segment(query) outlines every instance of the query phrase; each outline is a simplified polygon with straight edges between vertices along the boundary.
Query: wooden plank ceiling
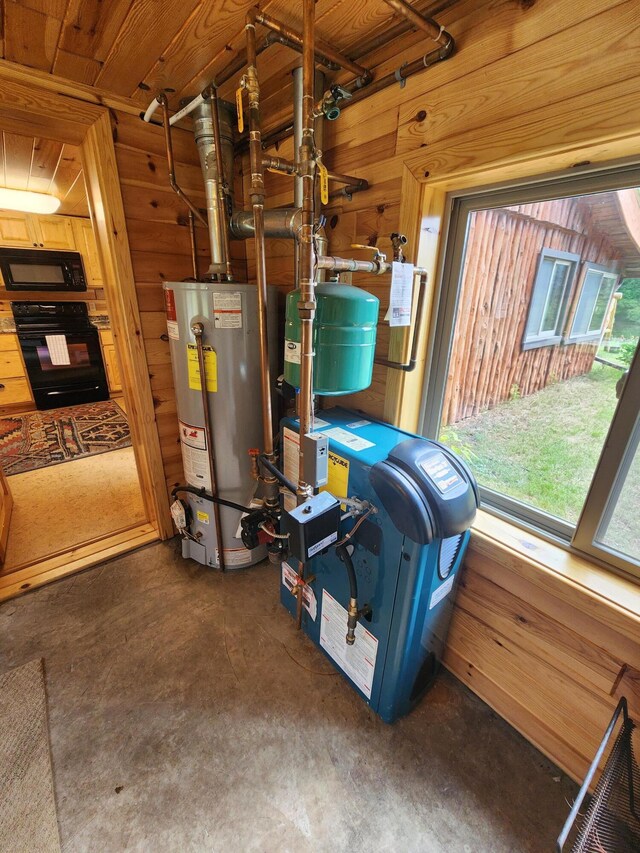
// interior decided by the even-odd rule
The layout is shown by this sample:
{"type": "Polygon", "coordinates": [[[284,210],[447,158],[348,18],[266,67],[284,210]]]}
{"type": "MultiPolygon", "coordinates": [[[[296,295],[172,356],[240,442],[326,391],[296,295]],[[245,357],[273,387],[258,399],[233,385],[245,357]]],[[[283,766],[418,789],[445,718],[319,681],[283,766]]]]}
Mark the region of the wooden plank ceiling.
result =
{"type": "MultiPolygon", "coordinates": [[[[98,87],[111,93],[134,98],[142,104],[150,100],[149,91],[138,88],[141,82],[154,93],[164,86],[175,89],[175,99],[197,93],[229,60],[243,43],[244,16],[256,0],[73,0],[4,0],[4,59],[98,87]]],[[[348,54],[361,55],[363,45],[400,19],[383,0],[316,0],[317,34],[348,54]]],[[[302,5],[292,0],[267,0],[259,5],[263,10],[293,26],[301,27],[302,5]]],[[[278,68],[284,76],[295,59],[290,50],[277,46],[269,52],[269,69],[278,68]]],[[[456,0],[414,0],[415,8],[434,15],[455,4],[456,0]]]]}
{"type": "Polygon", "coordinates": [[[51,193],[60,199],[62,204],[57,213],[65,215],[89,216],[84,182],[80,150],[76,147],[45,139],[5,132],[0,134],[0,186],[13,189],[31,190],[36,192],[51,193]]]}

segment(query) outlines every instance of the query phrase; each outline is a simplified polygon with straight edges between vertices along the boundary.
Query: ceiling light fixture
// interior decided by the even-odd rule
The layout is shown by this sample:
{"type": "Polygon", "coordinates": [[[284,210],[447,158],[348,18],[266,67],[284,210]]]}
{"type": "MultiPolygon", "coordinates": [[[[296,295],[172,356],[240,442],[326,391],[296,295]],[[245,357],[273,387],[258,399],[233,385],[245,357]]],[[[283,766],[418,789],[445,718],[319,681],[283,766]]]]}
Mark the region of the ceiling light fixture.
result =
{"type": "Polygon", "coordinates": [[[60,205],[60,200],[53,195],[24,190],[19,190],[4,188],[0,188],[0,208],[30,213],[51,214],[56,212],[60,205]]]}

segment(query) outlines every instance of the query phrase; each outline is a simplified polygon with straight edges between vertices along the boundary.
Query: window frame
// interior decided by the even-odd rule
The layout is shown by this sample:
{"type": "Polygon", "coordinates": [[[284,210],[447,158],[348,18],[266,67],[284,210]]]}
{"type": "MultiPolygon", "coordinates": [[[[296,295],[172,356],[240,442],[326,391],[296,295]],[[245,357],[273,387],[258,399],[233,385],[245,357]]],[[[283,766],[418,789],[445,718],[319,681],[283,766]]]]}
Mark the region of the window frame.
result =
{"type": "Polygon", "coordinates": [[[613,295],[620,283],[621,277],[616,269],[589,261],[584,261],[580,275],[580,282],[576,292],[566,329],[566,333],[563,339],[563,343],[568,344],[585,343],[599,341],[603,335],[605,323],[613,295]],[[601,272],[602,276],[599,289],[593,304],[589,324],[593,315],[604,278],[613,278],[614,282],[600,329],[596,332],[590,332],[587,325],[587,332],[573,335],[573,328],[579,309],[587,279],[590,272],[601,272]]]}
{"type": "MultiPolygon", "coordinates": [[[[578,174],[571,171],[553,175],[532,176],[505,183],[447,191],[442,227],[442,236],[428,341],[418,431],[427,437],[438,439],[460,295],[465,248],[471,212],[559,198],[604,192],[640,186],[640,162],[632,161],[590,168],[578,174]]],[[[586,556],[608,569],[639,577],[640,565],[611,553],[596,542],[596,534],[623,460],[623,454],[617,441],[618,455],[612,456],[610,437],[624,428],[630,430],[628,406],[634,406],[633,391],[640,400],[640,344],[628,375],[634,374],[634,380],[626,382],[579,518],[575,526],[557,517],[510,497],[479,486],[482,509],[581,556],[586,556]],[[591,510],[600,514],[594,526],[591,510]],[[623,411],[627,412],[626,421],[619,420],[623,411]],[[609,481],[601,475],[608,470],[609,481]],[[617,467],[607,469],[612,463],[617,467]]],[[[630,431],[621,449],[625,452],[631,437],[630,431]]]]}
{"type": "Polygon", "coordinates": [[[539,254],[531,295],[528,313],[521,345],[523,351],[549,346],[554,346],[562,343],[569,307],[572,302],[572,294],[582,256],[577,254],[553,249],[549,247],[544,247],[539,254]],[[556,322],[553,332],[541,332],[540,328],[537,335],[531,335],[528,329],[534,304],[533,302],[536,291],[540,284],[543,265],[545,260],[553,260],[554,266],[547,287],[547,291],[540,319],[541,326],[549,300],[555,267],[557,263],[570,268],[564,285],[556,322]]]}

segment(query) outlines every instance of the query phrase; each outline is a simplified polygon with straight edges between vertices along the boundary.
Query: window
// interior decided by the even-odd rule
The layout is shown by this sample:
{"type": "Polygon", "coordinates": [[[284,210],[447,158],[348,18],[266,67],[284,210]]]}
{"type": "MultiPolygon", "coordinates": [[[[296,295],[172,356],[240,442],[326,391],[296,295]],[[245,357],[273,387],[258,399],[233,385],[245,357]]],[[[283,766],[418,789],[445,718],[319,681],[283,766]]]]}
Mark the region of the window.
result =
{"type": "Polygon", "coordinates": [[[483,507],[616,567],[640,574],[640,515],[633,508],[640,504],[640,358],[637,345],[640,334],[640,230],[634,226],[640,218],[640,167],[635,166],[521,187],[463,193],[450,199],[450,222],[424,395],[422,433],[445,443],[467,460],[479,483],[483,507]]]}
{"type": "Polygon", "coordinates": [[[618,276],[610,270],[594,264],[588,264],[585,268],[584,279],[572,323],[569,339],[573,341],[578,340],[599,339],[603,332],[610,302],[618,280],[618,276]]]}
{"type": "Polygon", "coordinates": [[[563,252],[544,249],[541,255],[529,306],[529,311],[523,343],[523,348],[529,348],[552,345],[561,341],[565,321],[569,295],[580,256],[563,252]]]}

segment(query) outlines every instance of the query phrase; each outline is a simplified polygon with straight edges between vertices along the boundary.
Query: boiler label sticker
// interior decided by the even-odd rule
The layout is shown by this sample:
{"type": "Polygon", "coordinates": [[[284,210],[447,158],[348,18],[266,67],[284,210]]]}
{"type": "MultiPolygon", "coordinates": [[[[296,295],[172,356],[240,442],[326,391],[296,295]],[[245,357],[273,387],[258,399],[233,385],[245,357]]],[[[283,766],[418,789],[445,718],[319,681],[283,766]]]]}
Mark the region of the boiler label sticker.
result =
{"type": "Polygon", "coordinates": [[[297,364],[301,364],[301,344],[295,341],[285,340],[284,351],[284,361],[290,363],[297,364]]]}
{"type": "MultiPolygon", "coordinates": [[[[303,584],[303,605],[311,617],[314,622],[317,616],[317,600],[313,589],[307,584],[303,584]]],[[[298,575],[287,562],[282,562],[282,583],[291,593],[298,581],[298,575]]]]}
{"type": "Polygon", "coordinates": [[[323,588],[321,616],[320,645],[335,662],[364,694],[370,700],[373,685],[378,647],[378,641],[360,622],[356,625],[354,646],[347,645],[346,640],[348,612],[323,588]]]}
{"type": "Polygon", "coordinates": [[[452,575],[433,592],[431,596],[429,607],[430,611],[432,609],[452,591],[455,579],[455,575],[452,575]]]}
{"type": "Polygon", "coordinates": [[[180,435],[182,443],[194,448],[202,450],[206,450],[206,434],[204,428],[193,426],[179,420],[180,435]]]}
{"type": "MultiPolygon", "coordinates": [[[[208,392],[217,392],[217,357],[216,353],[211,346],[204,345],[204,363],[206,378],[206,388],[208,392]]],[[[190,342],[187,346],[188,380],[190,389],[200,391],[201,387],[199,364],[198,358],[197,345],[190,342]]]]}
{"type": "Polygon", "coordinates": [[[376,446],[371,442],[366,440],[358,436],[353,435],[340,427],[336,427],[325,431],[324,435],[328,436],[339,443],[346,446],[353,451],[358,452],[376,446]]]}
{"type": "Polygon", "coordinates": [[[327,491],[335,497],[339,498],[348,497],[348,491],[349,471],[350,465],[349,461],[335,454],[330,452],[328,460],[328,481],[326,486],[321,487],[320,491],[327,491]]]}
{"type": "Polygon", "coordinates": [[[179,327],[177,321],[173,320],[167,320],[167,333],[169,338],[173,340],[179,341],[180,338],[179,333],[179,327]]]}
{"type": "Polygon", "coordinates": [[[371,422],[367,420],[360,420],[347,424],[348,429],[355,429],[370,425],[371,422]]]}
{"type": "Polygon", "coordinates": [[[242,318],[242,296],[240,292],[213,292],[214,327],[220,329],[241,329],[243,325],[242,318]]]}
{"type": "MultiPolygon", "coordinates": [[[[283,430],[283,472],[286,477],[294,483],[298,483],[298,466],[299,438],[298,433],[286,427],[283,430]]],[[[287,490],[284,493],[284,506],[285,510],[290,511],[296,507],[296,496],[287,490]]]]}

